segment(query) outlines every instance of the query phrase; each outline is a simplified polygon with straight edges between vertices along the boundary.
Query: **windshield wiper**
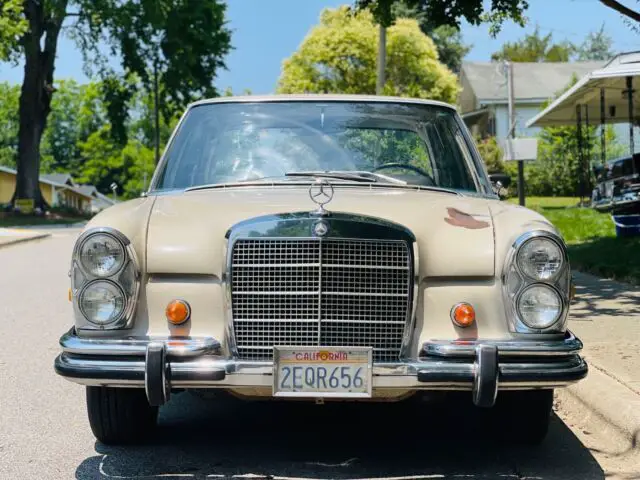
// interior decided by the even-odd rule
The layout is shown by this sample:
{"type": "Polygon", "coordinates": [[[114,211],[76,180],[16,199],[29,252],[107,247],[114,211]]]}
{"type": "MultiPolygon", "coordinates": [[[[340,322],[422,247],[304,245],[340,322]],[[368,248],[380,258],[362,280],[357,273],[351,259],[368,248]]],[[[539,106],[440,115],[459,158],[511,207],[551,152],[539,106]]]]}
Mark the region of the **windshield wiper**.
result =
{"type": "Polygon", "coordinates": [[[386,183],[390,183],[402,185],[407,185],[407,182],[397,179],[376,173],[364,171],[295,171],[284,174],[288,177],[308,177],[331,178],[367,183],[375,183],[381,181],[386,183]]]}

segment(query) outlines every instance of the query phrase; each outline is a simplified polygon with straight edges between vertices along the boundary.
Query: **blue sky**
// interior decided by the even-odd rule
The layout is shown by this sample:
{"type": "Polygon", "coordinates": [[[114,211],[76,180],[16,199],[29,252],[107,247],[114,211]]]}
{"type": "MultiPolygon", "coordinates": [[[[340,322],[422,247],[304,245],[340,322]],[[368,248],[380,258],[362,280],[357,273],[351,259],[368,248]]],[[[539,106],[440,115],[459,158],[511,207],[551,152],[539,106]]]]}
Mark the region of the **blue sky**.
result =
{"type": "MultiPolygon", "coordinates": [[[[234,49],[226,59],[228,71],[221,71],[215,84],[221,89],[231,86],[236,94],[248,87],[255,94],[269,93],[274,90],[283,59],[295,51],[307,32],[318,20],[321,10],[326,7],[334,7],[349,1],[311,0],[228,0],[228,23],[233,32],[232,41],[234,49]]],[[[462,31],[465,42],[474,45],[466,59],[474,61],[488,61],[492,52],[496,51],[503,42],[516,40],[532,30],[538,23],[543,33],[553,32],[555,40],[582,41],[588,32],[596,30],[604,23],[605,29],[613,38],[615,51],[640,50],[640,37],[630,30],[618,14],[600,4],[598,0],[530,0],[530,7],[527,15],[530,21],[528,27],[522,28],[512,23],[505,24],[501,33],[494,39],[490,37],[486,26],[475,27],[464,24],[462,31]]],[[[67,39],[63,39],[59,47],[59,55],[55,74],[55,78],[75,78],[80,81],[87,81],[82,68],[82,60],[73,43],[67,39]]],[[[0,81],[22,82],[22,68],[0,64],[0,81]]]]}

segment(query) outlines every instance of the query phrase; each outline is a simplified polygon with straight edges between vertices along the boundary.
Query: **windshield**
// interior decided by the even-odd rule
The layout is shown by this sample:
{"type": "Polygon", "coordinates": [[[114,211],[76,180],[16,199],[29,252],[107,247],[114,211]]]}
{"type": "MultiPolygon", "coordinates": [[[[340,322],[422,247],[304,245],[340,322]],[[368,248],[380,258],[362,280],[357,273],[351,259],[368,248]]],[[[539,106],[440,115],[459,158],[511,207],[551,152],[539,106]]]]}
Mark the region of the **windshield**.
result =
{"type": "Polygon", "coordinates": [[[454,112],[449,108],[425,104],[361,102],[284,102],[224,103],[198,105],[188,112],[168,150],[155,186],[156,190],[179,189],[208,185],[279,179],[286,181],[311,181],[312,173],[325,172],[342,182],[352,181],[357,174],[368,182],[413,185],[472,191],[478,191],[471,171],[477,167],[454,112]]]}

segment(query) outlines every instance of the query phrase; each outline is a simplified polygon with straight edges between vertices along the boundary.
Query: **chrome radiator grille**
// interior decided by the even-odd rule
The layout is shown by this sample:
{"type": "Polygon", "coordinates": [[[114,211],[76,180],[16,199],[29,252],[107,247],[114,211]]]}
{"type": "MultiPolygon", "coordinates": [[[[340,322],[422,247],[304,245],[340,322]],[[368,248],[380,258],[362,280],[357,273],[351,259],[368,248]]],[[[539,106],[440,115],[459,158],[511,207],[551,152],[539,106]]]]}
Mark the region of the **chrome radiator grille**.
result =
{"type": "Polygon", "coordinates": [[[257,360],[272,359],[272,345],[305,346],[317,345],[330,346],[373,346],[374,361],[397,361],[410,312],[412,292],[412,260],[408,245],[405,241],[321,239],[284,240],[278,239],[239,239],[234,244],[231,259],[231,286],[233,323],[236,345],[240,359],[257,360]]]}

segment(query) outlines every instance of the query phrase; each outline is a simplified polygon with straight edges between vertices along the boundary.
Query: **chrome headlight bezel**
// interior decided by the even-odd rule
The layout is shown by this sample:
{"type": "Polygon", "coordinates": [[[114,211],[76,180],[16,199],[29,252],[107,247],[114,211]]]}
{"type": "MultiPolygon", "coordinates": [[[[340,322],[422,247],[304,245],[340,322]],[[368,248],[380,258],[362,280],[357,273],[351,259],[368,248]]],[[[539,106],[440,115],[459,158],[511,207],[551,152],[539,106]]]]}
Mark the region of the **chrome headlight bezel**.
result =
{"type": "Polygon", "coordinates": [[[502,274],[502,280],[503,296],[509,329],[512,333],[563,333],[566,329],[570,298],[571,275],[569,261],[565,244],[560,236],[550,231],[542,230],[533,230],[520,235],[512,244],[506,258],[502,274]],[[542,284],[550,287],[560,295],[562,308],[557,320],[546,328],[531,328],[522,320],[517,307],[517,302],[524,289],[536,284],[542,284]],[[524,273],[517,262],[519,250],[531,239],[543,239],[554,243],[560,250],[562,257],[562,265],[557,273],[550,278],[542,280],[533,278],[524,273]]]}
{"type": "Polygon", "coordinates": [[[126,236],[117,230],[109,227],[98,227],[89,229],[81,234],[74,247],[70,273],[72,298],[76,328],[83,330],[109,330],[131,328],[140,290],[140,269],[135,250],[126,236]],[[97,280],[113,282],[125,293],[125,305],[124,312],[109,323],[101,324],[91,322],[84,314],[79,304],[79,295],[89,284],[97,280]],[[108,276],[99,276],[91,273],[84,267],[79,257],[81,249],[88,239],[96,235],[107,235],[118,242],[124,251],[125,259],[122,266],[108,276]]]}

